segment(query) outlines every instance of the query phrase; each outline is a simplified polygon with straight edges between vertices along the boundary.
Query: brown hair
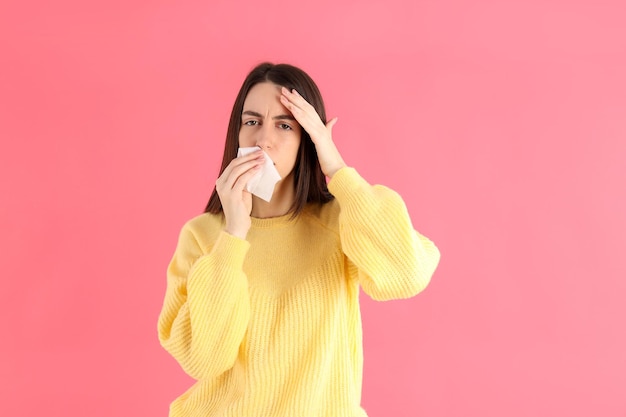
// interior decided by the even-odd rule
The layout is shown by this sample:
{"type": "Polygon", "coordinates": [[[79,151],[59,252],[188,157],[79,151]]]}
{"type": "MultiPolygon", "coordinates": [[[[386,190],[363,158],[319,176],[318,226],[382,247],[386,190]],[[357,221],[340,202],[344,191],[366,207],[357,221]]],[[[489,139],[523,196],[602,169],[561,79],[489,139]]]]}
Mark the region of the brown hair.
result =
{"type": "MultiPolygon", "coordinates": [[[[233,105],[227,132],[223,157],[219,175],[221,175],[230,162],[236,157],[239,145],[239,132],[241,127],[243,106],[250,89],[257,84],[268,81],[280,86],[290,89],[294,89],[313,106],[324,124],[327,122],[323,100],[318,88],[309,75],[297,67],[287,64],[274,64],[266,62],[255,67],[245,79],[233,105]]],[[[327,187],[326,178],[321,169],[315,147],[308,134],[303,128],[297,157],[294,168],[294,185],[296,193],[294,203],[289,210],[295,218],[302,210],[307,203],[325,203],[333,199],[327,187]]],[[[206,206],[205,212],[216,214],[223,213],[222,205],[215,187],[206,206]]]]}

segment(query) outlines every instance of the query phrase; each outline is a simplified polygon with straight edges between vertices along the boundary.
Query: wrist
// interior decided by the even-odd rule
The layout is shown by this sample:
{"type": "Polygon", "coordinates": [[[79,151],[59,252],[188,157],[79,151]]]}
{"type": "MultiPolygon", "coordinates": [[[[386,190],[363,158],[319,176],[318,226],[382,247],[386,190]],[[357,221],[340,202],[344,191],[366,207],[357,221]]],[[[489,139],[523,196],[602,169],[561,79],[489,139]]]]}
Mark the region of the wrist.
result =
{"type": "Polygon", "coordinates": [[[335,174],[337,172],[341,169],[347,166],[342,160],[341,163],[328,170],[328,171],[326,174],[329,179],[333,179],[332,178],[335,174]]]}
{"type": "Polygon", "coordinates": [[[231,235],[245,240],[247,236],[248,230],[249,232],[249,226],[247,227],[235,227],[231,225],[226,225],[223,230],[227,233],[231,235]]]}

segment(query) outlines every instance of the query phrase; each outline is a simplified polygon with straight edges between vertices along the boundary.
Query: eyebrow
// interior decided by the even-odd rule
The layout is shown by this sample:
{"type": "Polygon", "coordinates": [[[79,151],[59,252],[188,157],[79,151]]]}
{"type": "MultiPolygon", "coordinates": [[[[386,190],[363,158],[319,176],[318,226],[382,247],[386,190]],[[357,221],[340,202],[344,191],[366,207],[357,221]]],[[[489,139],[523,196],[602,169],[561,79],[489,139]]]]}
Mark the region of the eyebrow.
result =
{"type": "MultiPolygon", "coordinates": [[[[271,118],[274,120],[289,120],[296,121],[296,120],[292,115],[288,114],[284,114],[282,115],[278,115],[271,118]]],[[[264,118],[263,117],[260,113],[249,110],[245,110],[247,111],[243,111],[242,115],[248,115],[260,118],[264,118]]]]}

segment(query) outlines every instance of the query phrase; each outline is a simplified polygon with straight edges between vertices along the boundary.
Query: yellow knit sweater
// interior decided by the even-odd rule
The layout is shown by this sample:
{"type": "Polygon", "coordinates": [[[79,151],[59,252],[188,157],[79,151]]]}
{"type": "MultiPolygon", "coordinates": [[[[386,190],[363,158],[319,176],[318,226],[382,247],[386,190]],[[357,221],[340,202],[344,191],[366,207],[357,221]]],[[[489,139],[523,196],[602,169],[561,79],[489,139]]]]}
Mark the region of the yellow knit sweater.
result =
{"type": "Polygon", "coordinates": [[[182,229],[176,250],[167,272],[167,289],[157,328],[161,344],[197,382],[171,404],[170,416],[271,417],[362,417],[367,415],[360,405],[362,382],[362,331],[359,304],[359,286],[376,301],[411,297],[425,288],[439,261],[439,251],[431,241],[414,231],[404,203],[397,193],[383,186],[371,186],[352,168],[343,168],[336,173],[327,186],[336,199],[322,206],[308,206],[295,220],[287,216],[265,219],[254,218],[246,240],[226,234],[221,215],[203,214],[187,222],[182,229]]]}

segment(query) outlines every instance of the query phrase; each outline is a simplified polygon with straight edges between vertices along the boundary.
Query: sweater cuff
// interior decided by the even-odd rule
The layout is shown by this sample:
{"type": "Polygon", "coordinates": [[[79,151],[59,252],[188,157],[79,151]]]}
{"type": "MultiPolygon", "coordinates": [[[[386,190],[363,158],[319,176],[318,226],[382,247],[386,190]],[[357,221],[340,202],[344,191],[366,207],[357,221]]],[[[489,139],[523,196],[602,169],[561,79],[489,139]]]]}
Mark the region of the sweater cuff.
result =
{"type": "Polygon", "coordinates": [[[232,235],[222,230],[218,236],[217,240],[216,240],[212,251],[216,258],[224,260],[224,264],[239,268],[243,267],[244,260],[250,246],[250,243],[246,240],[232,235]]]}
{"type": "Polygon", "coordinates": [[[355,195],[361,189],[370,187],[370,184],[364,179],[360,175],[355,168],[349,167],[344,167],[337,171],[329,182],[328,187],[329,191],[340,201],[351,201],[350,197],[355,195]]]}

